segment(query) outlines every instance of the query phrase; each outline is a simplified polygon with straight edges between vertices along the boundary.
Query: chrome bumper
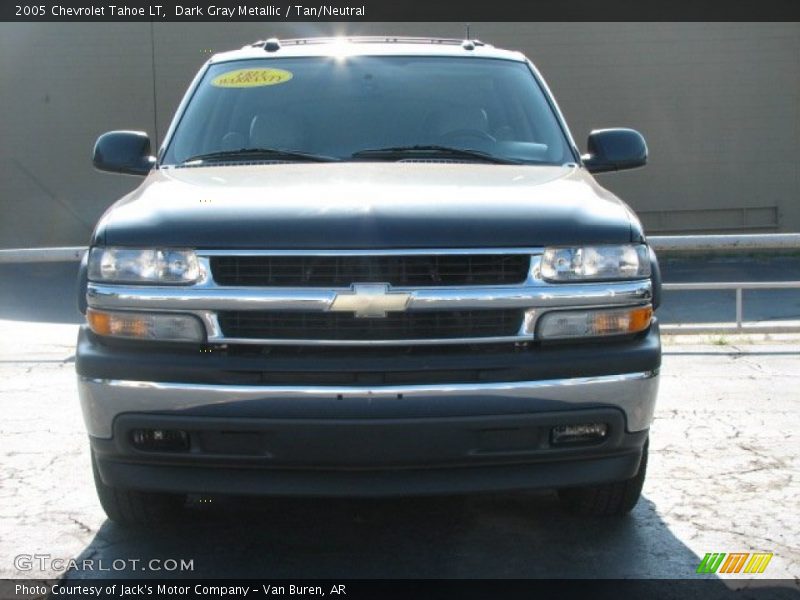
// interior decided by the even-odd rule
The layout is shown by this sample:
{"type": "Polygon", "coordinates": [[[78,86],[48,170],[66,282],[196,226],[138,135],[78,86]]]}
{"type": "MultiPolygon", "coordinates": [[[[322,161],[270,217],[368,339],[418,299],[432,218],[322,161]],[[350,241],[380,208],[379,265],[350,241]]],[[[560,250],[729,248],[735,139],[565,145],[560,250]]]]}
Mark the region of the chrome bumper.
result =
{"type": "Polygon", "coordinates": [[[643,372],[605,376],[498,383],[359,387],[353,386],[249,386],[165,383],[119,380],[102,380],[79,377],[78,386],[82,410],[89,435],[99,438],[111,438],[114,418],[123,413],[167,413],[242,402],[268,402],[275,400],[298,402],[351,399],[363,401],[365,406],[375,403],[406,403],[429,400],[457,403],[466,398],[479,398],[488,403],[495,399],[533,399],[563,404],[562,409],[596,407],[617,407],[625,413],[628,432],[647,430],[652,420],[658,387],[658,371],[643,372]]]}

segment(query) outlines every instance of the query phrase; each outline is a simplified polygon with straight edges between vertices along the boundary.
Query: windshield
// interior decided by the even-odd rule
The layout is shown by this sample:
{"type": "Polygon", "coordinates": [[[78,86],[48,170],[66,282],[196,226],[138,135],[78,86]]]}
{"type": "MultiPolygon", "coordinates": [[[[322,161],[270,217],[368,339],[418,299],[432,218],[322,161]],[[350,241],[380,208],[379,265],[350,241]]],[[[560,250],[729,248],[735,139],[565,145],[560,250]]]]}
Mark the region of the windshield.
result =
{"type": "Polygon", "coordinates": [[[559,165],[575,160],[552,110],[528,66],[520,62],[469,57],[385,56],[363,56],[346,58],[318,57],[244,60],[213,65],[207,71],[182,116],[161,163],[179,164],[192,160],[211,162],[238,155],[239,160],[269,159],[292,160],[400,160],[411,157],[441,157],[462,160],[559,165]]]}

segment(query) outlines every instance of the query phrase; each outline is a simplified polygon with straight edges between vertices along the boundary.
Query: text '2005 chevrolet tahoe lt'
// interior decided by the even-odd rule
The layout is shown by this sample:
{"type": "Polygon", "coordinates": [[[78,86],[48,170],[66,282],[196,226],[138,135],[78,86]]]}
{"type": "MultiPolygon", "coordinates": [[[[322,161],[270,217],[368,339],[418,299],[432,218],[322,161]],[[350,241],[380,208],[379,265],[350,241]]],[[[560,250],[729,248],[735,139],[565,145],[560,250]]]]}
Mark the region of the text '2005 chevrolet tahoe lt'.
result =
{"type": "Polygon", "coordinates": [[[644,479],[661,356],[656,309],[661,283],[656,258],[632,209],[596,182],[592,173],[644,166],[648,152],[642,136],[630,129],[593,130],[582,157],[551,94],[537,70],[523,55],[474,41],[408,38],[315,39],[262,41],[209,59],[191,83],[156,157],[144,132],[113,131],[97,139],[93,163],[101,170],[145,176],[140,186],[111,206],[97,225],[81,270],[80,305],[87,319],[79,334],[76,365],[98,496],[109,518],[122,523],[151,523],[173,518],[191,494],[254,494],[268,496],[370,496],[492,492],[544,488],[557,490],[564,507],[579,514],[623,515],[637,503],[644,479]]]}

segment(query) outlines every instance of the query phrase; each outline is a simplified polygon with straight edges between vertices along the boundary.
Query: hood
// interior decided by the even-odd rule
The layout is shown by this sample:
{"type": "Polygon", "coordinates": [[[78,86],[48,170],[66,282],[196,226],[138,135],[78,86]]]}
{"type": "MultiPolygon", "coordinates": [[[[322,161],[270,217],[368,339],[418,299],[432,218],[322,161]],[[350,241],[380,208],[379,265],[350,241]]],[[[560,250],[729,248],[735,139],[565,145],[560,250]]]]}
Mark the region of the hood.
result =
{"type": "Polygon", "coordinates": [[[94,242],[108,245],[219,248],[305,249],[522,247],[582,243],[625,243],[642,235],[627,206],[600,186],[582,168],[570,167],[398,162],[351,162],[347,163],[302,163],[155,169],[136,190],[112,206],[97,225],[94,242]]]}

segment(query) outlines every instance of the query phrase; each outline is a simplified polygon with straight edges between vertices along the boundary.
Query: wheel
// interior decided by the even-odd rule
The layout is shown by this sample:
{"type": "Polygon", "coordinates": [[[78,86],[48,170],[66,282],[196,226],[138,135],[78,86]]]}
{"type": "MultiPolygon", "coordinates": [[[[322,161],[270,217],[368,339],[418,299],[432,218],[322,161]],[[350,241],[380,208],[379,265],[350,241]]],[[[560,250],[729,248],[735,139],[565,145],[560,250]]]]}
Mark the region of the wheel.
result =
{"type": "Polygon", "coordinates": [[[570,513],[582,516],[622,516],[630,512],[639,500],[646,474],[649,442],[645,442],[639,468],[637,472],[632,478],[622,481],[590,486],[563,489],[558,491],[558,497],[563,507],[570,513]]]}
{"type": "Polygon", "coordinates": [[[110,487],[103,482],[98,470],[95,456],[92,452],[92,467],[97,496],[104,511],[109,519],[120,525],[127,526],[150,526],[174,521],[180,515],[186,499],[186,495],[148,492],[110,487]]]}

